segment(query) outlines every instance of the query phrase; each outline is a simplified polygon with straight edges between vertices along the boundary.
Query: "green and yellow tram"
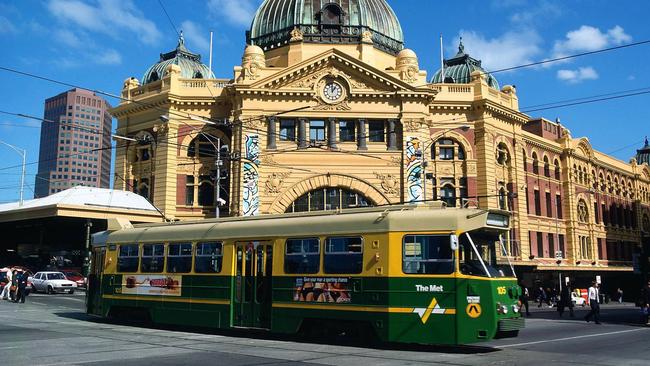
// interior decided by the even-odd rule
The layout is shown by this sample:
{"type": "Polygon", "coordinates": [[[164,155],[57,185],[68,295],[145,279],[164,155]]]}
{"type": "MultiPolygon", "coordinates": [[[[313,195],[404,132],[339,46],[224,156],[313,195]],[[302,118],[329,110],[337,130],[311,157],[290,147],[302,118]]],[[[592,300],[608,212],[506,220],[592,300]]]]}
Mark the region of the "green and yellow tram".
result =
{"type": "Polygon", "coordinates": [[[520,290],[505,251],[504,238],[509,230],[509,214],[499,211],[448,208],[432,205],[367,208],[325,212],[131,226],[128,222],[113,221],[106,232],[96,234],[93,239],[93,256],[87,301],[87,313],[99,316],[144,314],[159,323],[222,328],[254,328],[289,334],[301,331],[370,331],[383,341],[428,344],[467,344],[500,336],[515,336],[524,325],[518,302],[520,290]]]}

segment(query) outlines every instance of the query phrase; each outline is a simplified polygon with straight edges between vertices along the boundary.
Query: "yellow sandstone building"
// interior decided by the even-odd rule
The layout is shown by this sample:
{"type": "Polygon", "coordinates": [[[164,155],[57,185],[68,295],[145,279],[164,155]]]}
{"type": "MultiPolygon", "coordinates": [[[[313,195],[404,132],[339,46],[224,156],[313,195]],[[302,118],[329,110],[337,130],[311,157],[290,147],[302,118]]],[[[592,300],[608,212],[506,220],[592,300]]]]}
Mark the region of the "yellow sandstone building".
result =
{"type": "Polygon", "coordinates": [[[557,279],[557,269],[573,277],[592,278],[596,274],[619,280],[631,274],[633,259],[650,232],[649,188],[650,184],[650,145],[641,150],[637,159],[627,163],[593,150],[587,138],[575,138],[560,123],[528,116],[520,111],[515,86],[501,86],[460,43],[458,53],[432,76],[419,67],[416,52],[404,48],[402,30],[396,15],[384,0],[265,0],[254,17],[240,65],[234,67],[232,77],[219,79],[185,46],[182,35],[175,50],[165,54],[140,79],[128,78],[121,93],[125,101],[110,111],[118,120],[117,134],[134,140],[118,140],[114,187],[143,194],[171,219],[186,220],[215,217],[217,205],[221,215],[246,216],[441,200],[454,207],[463,205],[511,210],[513,218],[510,246],[513,262],[532,279],[557,279]]]}

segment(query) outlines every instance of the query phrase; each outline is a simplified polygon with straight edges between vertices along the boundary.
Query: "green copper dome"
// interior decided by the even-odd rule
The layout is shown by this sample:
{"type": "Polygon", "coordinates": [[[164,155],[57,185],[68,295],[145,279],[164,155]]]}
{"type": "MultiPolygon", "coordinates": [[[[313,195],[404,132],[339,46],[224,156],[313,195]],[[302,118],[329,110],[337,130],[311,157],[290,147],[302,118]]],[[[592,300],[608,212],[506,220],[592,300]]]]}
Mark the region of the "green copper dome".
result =
{"type": "Polygon", "coordinates": [[[646,136],[645,143],[645,144],[643,148],[637,151],[636,159],[638,164],[646,163],[646,164],[650,165],[650,145],[648,141],[648,138],[646,136]]]}
{"type": "Polygon", "coordinates": [[[145,73],[142,79],[142,84],[150,83],[161,79],[166,75],[168,66],[172,64],[178,65],[181,69],[181,77],[184,78],[204,79],[215,78],[213,73],[209,69],[209,67],[201,63],[201,55],[190,52],[185,46],[182,30],[176,50],[160,55],[160,61],[149,68],[145,73]]]}
{"type": "MultiPolygon", "coordinates": [[[[444,71],[445,75],[444,79],[444,83],[471,83],[471,73],[477,70],[483,73],[487,72],[481,67],[481,60],[474,59],[470,55],[465,53],[464,46],[461,39],[458,52],[453,58],[444,61],[444,71]]],[[[488,85],[495,89],[499,89],[498,81],[490,74],[488,72],[486,75],[488,85]]],[[[431,83],[443,83],[443,80],[441,76],[441,70],[438,70],[433,77],[431,83]]]]}
{"type": "Polygon", "coordinates": [[[369,31],[374,47],[396,55],[403,47],[403,34],[401,26],[392,8],[383,0],[265,0],[258,10],[253,20],[251,28],[247,35],[247,40],[249,44],[257,45],[266,50],[277,48],[289,43],[292,37],[292,31],[296,28],[300,30],[302,41],[310,43],[341,44],[357,44],[362,42],[362,35],[369,31]]]}

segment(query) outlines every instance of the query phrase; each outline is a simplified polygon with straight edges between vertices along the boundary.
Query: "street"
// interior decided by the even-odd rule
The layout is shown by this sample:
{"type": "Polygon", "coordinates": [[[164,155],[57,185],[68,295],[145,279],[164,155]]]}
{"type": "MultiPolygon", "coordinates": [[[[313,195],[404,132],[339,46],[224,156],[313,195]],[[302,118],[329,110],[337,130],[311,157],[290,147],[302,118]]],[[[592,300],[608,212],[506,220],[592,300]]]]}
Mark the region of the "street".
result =
{"type": "Polygon", "coordinates": [[[255,365],[427,365],[435,364],[456,365],[547,365],[552,364],[647,365],[650,355],[650,328],[640,327],[638,309],[631,304],[602,306],[602,324],[587,323],[582,319],[587,309],[576,310],[576,317],[559,319],[554,309],[532,307],[533,316],[518,338],[496,340],[472,347],[438,347],[406,345],[384,345],[376,347],[350,346],[343,340],[331,340],[324,344],[314,341],[260,334],[160,327],[133,326],[86,317],[83,311],[85,294],[81,292],[72,295],[31,294],[24,305],[0,301],[0,355],[5,365],[68,365],[72,364],[109,365],[165,365],[188,364],[255,365]]]}

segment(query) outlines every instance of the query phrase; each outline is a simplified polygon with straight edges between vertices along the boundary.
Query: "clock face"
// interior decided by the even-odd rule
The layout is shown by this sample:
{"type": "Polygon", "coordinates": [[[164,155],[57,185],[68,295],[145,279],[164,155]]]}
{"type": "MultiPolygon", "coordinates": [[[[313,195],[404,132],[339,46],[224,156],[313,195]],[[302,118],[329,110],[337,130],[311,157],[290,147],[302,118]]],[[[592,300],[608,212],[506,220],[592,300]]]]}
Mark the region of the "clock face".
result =
{"type": "Polygon", "coordinates": [[[338,100],[342,97],[343,93],[343,89],[341,85],[335,82],[329,82],[324,86],[323,93],[324,98],[328,101],[329,101],[333,102],[338,100]]]}

